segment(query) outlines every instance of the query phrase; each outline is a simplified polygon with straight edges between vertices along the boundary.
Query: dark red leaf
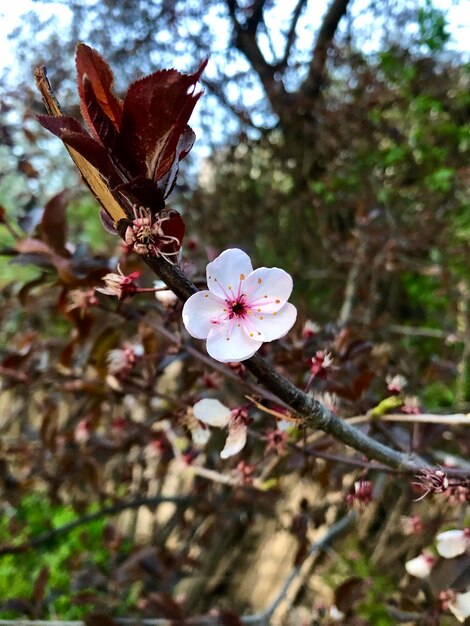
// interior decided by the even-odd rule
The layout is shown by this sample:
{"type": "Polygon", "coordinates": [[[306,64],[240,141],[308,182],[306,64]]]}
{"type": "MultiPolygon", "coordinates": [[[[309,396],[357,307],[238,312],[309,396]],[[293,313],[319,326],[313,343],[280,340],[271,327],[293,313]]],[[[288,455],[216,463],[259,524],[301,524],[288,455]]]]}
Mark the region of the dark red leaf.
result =
{"type": "Polygon", "coordinates": [[[238,615],[232,611],[224,610],[218,610],[213,612],[217,616],[219,624],[222,626],[241,626],[243,623],[239,615],[238,615]]]}
{"type": "Polygon", "coordinates": [[[36,118],[42,126],[61,139],[64,132],[79,133],[88,136],[88,134],[80,123],[72,117],[65,116],[37,115],[36,118]]]}
{"type": "Polygon", "coordinates": [[[27,160],[20,160],[18,163],[18,170],[23,173],[26,177],[31,178],[38,178],[39,174],[38,172],[31,163],[27,160]]]}
{"type": "Polygon", "coordinates": [[[126,180],[133,177],[132,167],[129,163],[128,152],[123,145],[118,131],[101,107],[93,90],[91,83],[85,75],[83,81],[83,97],[82,106],[85,106],[92,127],[93,133],[101,144],[106,150],[110,156],[116,168],[123,176],[126,180]]]}
{"type": "Polygon", "coordinates": [[[42,238],[58,255],[65,257],[71,257],[70,252],[66,249],[67,235],[67,227],[66,210],[72,195],[70,189],[66,189],[57,194],[46,203],[40,225],[40,230],[42,238]]]}
{"type": "Polygon", "coordinates": [[[184,615],[181,604],[174,600],[170,594],[162,592],[154,592],[149,595],[148,600],[150,609],[166,619],[179,621],[184,619],[184,615]]]}
{"type": "Polygon", "coordinates": [[[190,152],[195,140],[195,132],[187,125],[180,138],[177,146],[175,159],[168,172],[158,181],[158,185],[162,192],[165,198],[171,193],[175,185],[179,169],[179,162],[190,152]]]}
{"type": "Polygon", "coordinates": [[[34,611],[35,617],[39,617],[42,611],[42,607],[46,586],[48,582],[50,573],[48,566],[43,566],[40,571],[34,583],[33,592],[33,599],[35,607],[34,611]]]}
{"type": "Polygon", "coordinates": [[[99,613],[93,613],[83,618],[86,626],[117,626],[117,622],[111,617],[105,614],[99,613]]]}
{"type": "Polygon", "coordinates": [[[118,178],[107,151],[97,142],[89,136],[85,134],[64,132],[61,138],[68,146],[74,149],[94,167],[98,170],[103,177],[109,181],[112,186],[118,184],[118,178]]]}
{"type": "Polygon", "coordinates": [[[170,169],[175,159],[178,143],[196,103],[203,92],[195,93],[195,87],[208,61],[204,61],[193,75],[186,75],[174,70],[163,70],[141,79],[131,84],[125,97],[121,130],[123,138],[139,168],[140,174],[154,180],[161,180],[170,169]]]}
{"type": "Polygon", "coordinates": [[[114,191],[118,192],[133,203],[150,209],[153,216],[159,213],[165,208],[165,201],[161,191],[155,181],[150,180],[142,176],[140,176],[127,183],[119,185],[114,191]]]}
{"type": "Polygon", "coordinates": [[[366,581],[358,577],[351,577],[338,587],[335,592],[335,605],[343,613],[348,614],[354,607],[364,596],[365,590],[367,585],[366,581]]]}
{"type": "Polygon", "coordinates": [[[165,254],[177,253],[181,247],[184,238],[185,230],[185,224],[180,214],[175,210],[171,210],[168,215],[166,220],[162,222],[162,230],[165,235],[175,238],[174,242],[168,244],[162,247],[161,251],[165,254]]]}
{"type": "Polygon", "coordinates": [[[88,117],[87,107],[85,106],[84,87],[84,78],[87,77],[91,84],[97,100],[101,108],[113,124],[117,130],[120,127],[122,115],[122,101],[113,94],[112,90],[114,79],[112,71],[108,65],[96,50],[82,43],[79,43],[76,51],[76,63],[77,71],[78,89],[81,101],[81,108],[83,117],[93,133],[93,125],[88,117]]]}
{"type": "Polygon", "coordinates": [[[37,118],[41,125],[58,137],[70,147],[74,149],[92,165],[113,185],[119,184],[120,180],[117,176],[108,154],[101,144],[90,136],[78,121],[72,118],[64,116],[58,117],[43,115],[38,115],[37,118]]]}

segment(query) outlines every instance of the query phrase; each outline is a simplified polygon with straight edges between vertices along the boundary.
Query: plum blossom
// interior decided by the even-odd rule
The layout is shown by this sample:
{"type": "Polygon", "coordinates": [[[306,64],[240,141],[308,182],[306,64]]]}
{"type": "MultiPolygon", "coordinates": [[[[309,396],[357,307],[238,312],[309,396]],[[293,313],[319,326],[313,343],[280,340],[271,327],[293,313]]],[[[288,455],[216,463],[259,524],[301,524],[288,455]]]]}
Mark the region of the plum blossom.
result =
{"type": "Polygon", "coordinates": [[[390,392],[395,393],[401,393],[407,385],[407,381],[405,377],[398,374],[393,376],[387,376],[386,379],[387,388],[390,392]]]}
{"type": "Polygon", "coordinates": [[[457,529],[445,531],[436,535],[436,549],[440,556],[448,559],[453,558],[466,552],[470,547],[470,528],[461,530],[457,529]]]}
{"type": "Polygon", "coordinates": [[[221,458],[225,459],[235,455],[244,447],[247,437],[247,430],[248,418],[246,409],[239,407],[231,410],[216,399],[205,398],[197,402],[193,407],[193,415],[199,421],[207,425],[221,428],[228,427],[228,435],[223,449],[220,454],[221,458]]]}
{"type": "Polygon", "coordinates": [[[115,296],[121,301],[128,297],[135,295],[138,289],[134,282],[139,276],[141,272],[135,271],[128,275],[124,274],[118,264],[118,273],[109,273],[104,276],[103,280],[105,283],[105,287],[101,288],[96,288],[97,291],[106,295],[115,296]]]}
{"type": "Polygon", "coordinates": [[[123,348],[113,349],[108,352],[106,358],[108,373],[118,375],[124,377],[128,375],[137,362],[139,358],[143,356],[144,352],[144,349],[142,345],[135,345],[133,346],[126,346],[123,348]]]}
{"type": "Polygon", "coordinates": [[[181,243],[184,233],[184,224],[179,214],[175,210],[171,211],[166,215],[153,216],[150,211],[144,207],[133,207],[134,218],[126,230],[124,237],[125,243],[133,249],[133,251],[140,255],[160,256],[173,263],[172,257],[177,256],[181,247],[181,243]]]}
{"type": "Polygon", "coordinates": [[[463,593],[455,593],[455,597],[450,601],[448,603],[448,608],[460,623],[463,623],[470,615],[470,590],[463,593]]]}
{"type": "Polygon", "coordinates": [[[431,573],[432,567],[435,561],[435,557],[430,554],[424,553],[410,560],[405,563],[405,568],[408,574],[414,577],[423,579],[428,577],[431,573]]]}
{"type": "Polygon", "coordinates": [[[206,273],[208,289],[193,294],[186,302],[183,308],[183,322],[189,334],[198,339],[207,339],[206,345],[209,355],[221,362],[238,362],[251,358],[264,342],[269,342],[284,336],[292,327],[295,322],[297,313],[296,308],[287,301],[292,291],[292,277],[282,269],[263,267],[253,270],[250,259],[246,253],[238,249],[228,249],[207,265],[206,273]]]}

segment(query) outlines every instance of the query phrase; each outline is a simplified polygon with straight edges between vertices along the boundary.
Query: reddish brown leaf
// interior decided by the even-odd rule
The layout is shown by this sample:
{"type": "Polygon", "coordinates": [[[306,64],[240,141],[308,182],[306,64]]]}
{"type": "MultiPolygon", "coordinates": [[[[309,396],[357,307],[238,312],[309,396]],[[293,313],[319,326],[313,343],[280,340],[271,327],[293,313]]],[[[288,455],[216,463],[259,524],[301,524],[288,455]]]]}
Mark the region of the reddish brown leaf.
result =
{"type": "Polygon", "coordinates": [[[113,186],[120,182],[110,159],[108,152],[99,144],[93,139],[87,135],[78,133],[64,132],[61,137],[65,144],[77,151],[83,157],[113,186]]]}
{"type": "Polygon", "coordinates": [[[93,125],[91,121],[88,117],[88,111],[85,104],[84,83],[84,78],[87,77],[91,84],[97,100],[101,108],[113,124],[117,130],[120,127],[122,115],[122,101],[113,94],[112,90],[114,79],[112,71],[108,65],[96,50],[82,43],[79,43],[76,51],[76,63],[77,71],[78,89],[81,101],[81,108],[83,117],[93,131],[93,125]]]}
{"type": "Polygon", "coordinates": [[[105,614],[97,613],[93,613],[83,618],[86,626],[117,626],[117,622],[111,617],[105,614]]]}
{"type": "Polygon", "coordinates": [[[41,125],[61,139],[64,132],[76,133],[88,135],[82,125],[72,117],[66,116],[37,115],[36,118],[41,125]]]}
{"type": "Polygon", "coordinates": [[[18,299],[23,306],[26,306],[28,296],[30,292],[36,287],[46,282],[47,278],[43,273],[39,277],[24,284],[21,288],[18,293],[18,299]]]}
{"type": "Polygon", "coordinates": [[[181,247],[185,232],[185,225],[183,220],[179,213],[175,210],[170,210],[161,225],[162,230],[165,236],[174,238],[174,240],[162,247],[161,250],[163,254],[175,255],[181,247]]]}
{"type": "Polygon", "coordinates": [[[25,254],[37,254],[44,255],[49,257],[53,257],[54,253],[48,244],[38,239],[32,238],[28,238],[17,242],[16,248],[20,253],[25,254]]]}
{"type": "Polygon", "coordinates": [[[176,157],[178,143],[196,103],[203,92],[194,93],[196,85],[208,61],[204,61],[194,74],[186,75],[174,70],[163,70],[141,79],[131,84],[127,92],[124,102],[121,131],[123,138],[139,168],[140,174],[154,180],[161,180],[170,169],[176,157]]]}
{"type": "Polygon", "coordinates": [[[346,614],[353,610],[354,606],[363,598],[367,585],[366,581],[358,577],[351,577],[338,587],[335,592],[335,605],[340,611],[346,614]]]}
{"type": "Polygon", "coordinates": [[[58,255],[65,257],[71,257],[70,252],[66,249],[67,235],[67,227],[66,210],[72,195],[70,189],[66,189],[57,194],[46,203],[40,226],[40,230],[42,238],[58,255]]]}
{"type": "Polygon", "coordinates": [[[39,174],[38,172],[31,163],[27,160],[20,160],[18,163],[18,167],[19,171],[23,173],[26,177],[31,178],[38,178],[39,174]]]}
{"type": "Polygon", "coordinates": [[[158,182],[159,187],[162,191],[165,198],[169,195],[174,188],[179,170],[179,162],[190,152],[195,140],[195,132],[187,125],[179,140],[176,151],[176,155],[173,163],[167,173],[158,182]]]}
{"type": "Polygon", "coordinates": [[[41,569],[34,583],[33,592],[34,609],[34,613],[35,617],[39,617],[41,614],[45,591],[49,578],[50,572],[48,567],[44,565],[41,569]]]}
{"type": "Polygon", "coordinates": [[[109,154],[118,171],[127,179],[133,177],[132,167],[129,162],[128,152],[123,145],[118,131],[101,107],[93,90],[91,83],[85,75],[83,81],[83,97],[82,106],[86,107],[89,122],[92,126],[93,133],[109,154]]]}
{"type": "Polygon", "coordinates": [[[142,176],[140,176],[127,183],[119,185],[115,191],[131,201],[132,203],[144,206],[150,209],[153,215],[161,212],[165,206],[165,200],[156,182],[142,176]]]}
{"type": "Polygon", "coordinates": [[[75,150],[104,176],[113,185],[117,185],[120,181],[116,174],[108,154],[101,144],[90,136],[81,125],[79,122],[72,118],[64,116],[56,117],[44,115],[38,115],[37,118],[41,125],[48,130],[61,139],[66,145],[75,150]]]}

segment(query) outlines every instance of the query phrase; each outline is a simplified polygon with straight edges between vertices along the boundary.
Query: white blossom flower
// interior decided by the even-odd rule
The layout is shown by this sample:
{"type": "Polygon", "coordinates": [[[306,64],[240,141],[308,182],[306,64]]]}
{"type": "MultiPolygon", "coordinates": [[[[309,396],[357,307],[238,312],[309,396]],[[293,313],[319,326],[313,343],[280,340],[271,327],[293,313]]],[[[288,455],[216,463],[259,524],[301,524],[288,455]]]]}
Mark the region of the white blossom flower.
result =
{"type": "Polygon", "coordinates": [[[431,572],[432,568],[435,558],[430,554],[423,553],[416,557],[410,560],[405,563],[405,568],[408,574],[414,577],[423,579],[428,577],[431,572]]]}
{"type": "Polygon", "coordinates": [[[458,528],[453,530],[450,530],[439,533],[436,537],[436,548],[439,555],[445,558],[452,558],[464,553],[470,546],[470,529],[459,530],[458,528]]]}
{"type": "Polygon", "coordinates": [[[449,609],[459,622],[463,623],[470,615],[470,590],[464,593],[455,593],[455,599],[447,604],[449,609]]]}
{"type": "Polygon", "coordinates": [[[221,458],[225,459],[238,453],[245,446],[247,435],[247,427],[248,419],[246,411],[242,408],[238,408],[231,410],[216,399],[205,398],[199,401],[194,405],[193,410],[194,417],[201,422],[208,425],[221,428],[228,427],[228,435],[223,449],[220,454],[221,458]]]}
{"type": "Polygon", "coordinates": [[[168,288],[164,289],[166,286],[164,282],[160,280],[156,280],[154,283],[154,288],[159,290],[155,292],[155,296],[158,301],[165,307],[169,307],[176,303],[178,299],[175,293],[168,288]]]}
{"type": "Polygon", "coordinates": [[[128,346],[121,349],[113,349],[108,352],[106,358],[108,372],[111,374],[117,374],[124,375],[130,372],[139,358],[143,356],[144,352],[143,346],[139,344],[140,345],[128,346]]]}
{"type": "Polygon", "coordinates": [[[254,355],[264,342],[269,342],[284,336],[295,323],[297,312],[295,307],[287,301],[292,291],[292,277],[282,269],[264,267],[254,270],[247,254],[238,249],[228,249],[208,265],[206,270],[208,289],[192,295],[186,302],[183,308],[183,322],[189,333],[195,338],[208,340],[206,346],[210,356],[221,362],[237,362],[245,360],[254,355]]]}
{"type": "Polygon", "coordinates": [[[389,391],[397,393],[401,393],[407,385],[407,381],[405,377],[398,374],[393,376],[387,376],[386,381],[387,387],[389,391]]]}

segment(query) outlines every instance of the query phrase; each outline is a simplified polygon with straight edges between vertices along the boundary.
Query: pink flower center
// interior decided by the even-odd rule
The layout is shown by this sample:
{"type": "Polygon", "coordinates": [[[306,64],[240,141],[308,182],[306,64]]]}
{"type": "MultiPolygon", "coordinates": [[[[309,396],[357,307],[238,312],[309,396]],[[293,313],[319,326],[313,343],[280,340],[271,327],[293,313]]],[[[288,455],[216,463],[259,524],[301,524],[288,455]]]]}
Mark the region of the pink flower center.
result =
{"type": "Polygon", "coordinates": [[[243,295],[234,300],[226,300],[227,304],[229,308],[229,319],[238,318],[244,318],[248,312],[249,308],[246,302],[244,295],[243,295]]]}

